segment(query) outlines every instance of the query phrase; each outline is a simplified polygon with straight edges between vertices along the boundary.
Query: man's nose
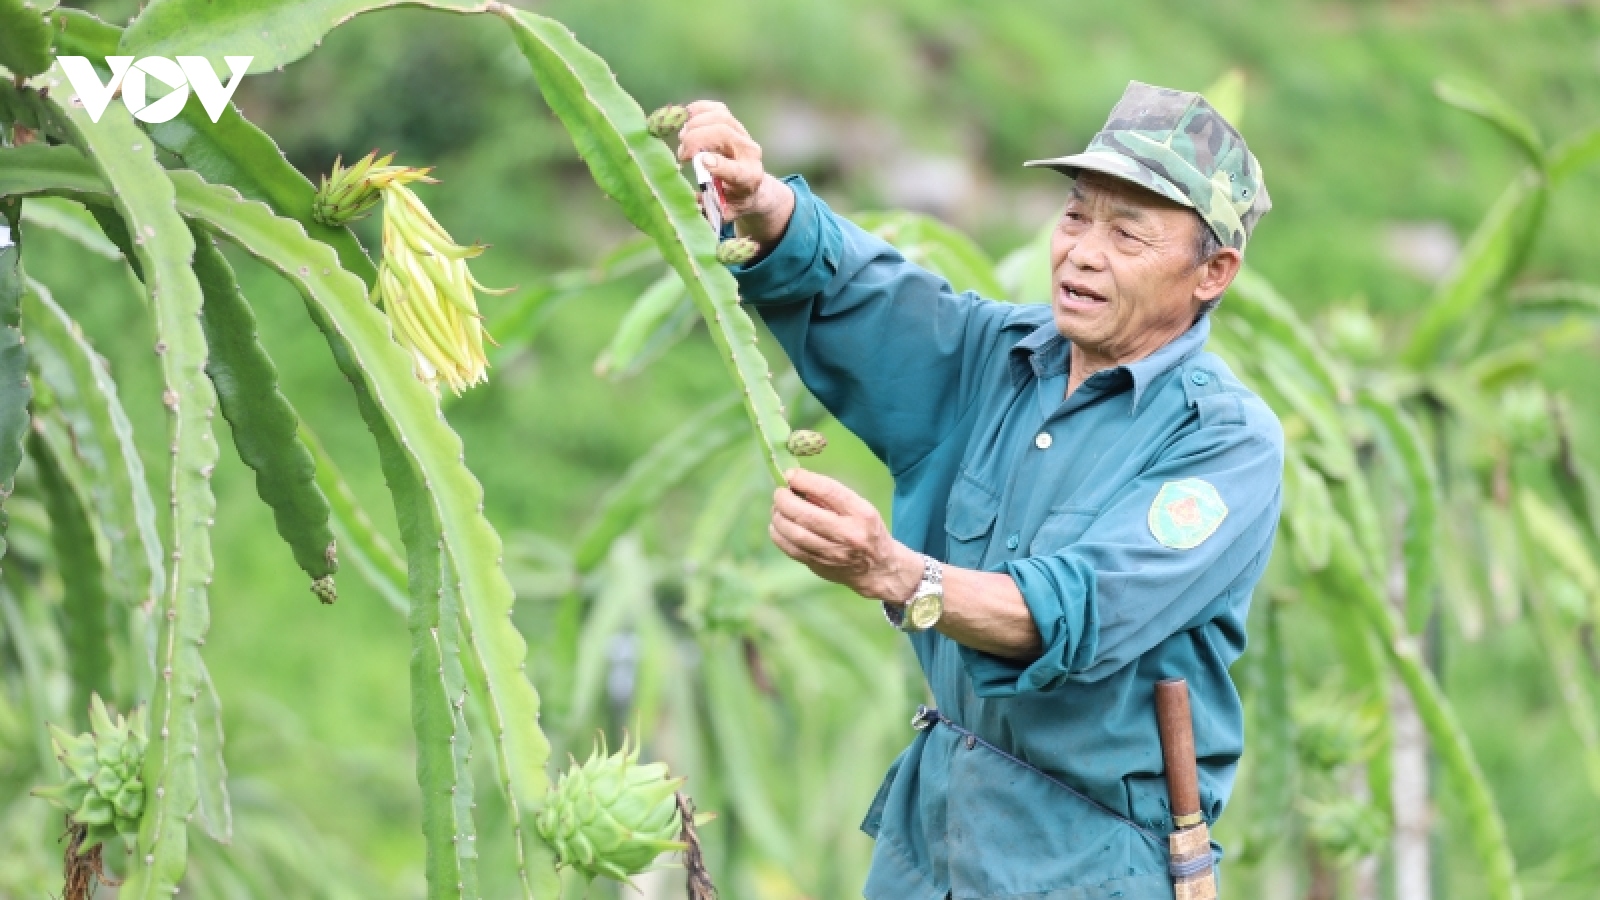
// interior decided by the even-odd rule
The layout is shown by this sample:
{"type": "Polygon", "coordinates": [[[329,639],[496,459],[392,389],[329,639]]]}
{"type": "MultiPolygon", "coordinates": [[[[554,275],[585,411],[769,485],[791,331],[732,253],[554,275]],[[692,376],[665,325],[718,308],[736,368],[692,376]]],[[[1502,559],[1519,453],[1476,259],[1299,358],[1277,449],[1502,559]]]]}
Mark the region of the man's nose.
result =
{"type": "Polygon", "coordinates": [[[1090,229],[1069,246],[1065,257],[1068,263],[1078,269],[1096,271],[1104,268],[1105,255],[1102,236],[1099,229],[1090,229]]]}

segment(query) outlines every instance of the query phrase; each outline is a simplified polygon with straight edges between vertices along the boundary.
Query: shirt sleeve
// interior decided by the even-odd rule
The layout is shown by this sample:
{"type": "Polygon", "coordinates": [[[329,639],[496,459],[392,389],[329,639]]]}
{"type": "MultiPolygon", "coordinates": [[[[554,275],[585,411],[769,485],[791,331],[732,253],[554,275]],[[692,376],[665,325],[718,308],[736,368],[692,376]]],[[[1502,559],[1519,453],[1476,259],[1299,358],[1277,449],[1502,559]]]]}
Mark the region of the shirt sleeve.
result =
{"type": "Polygon", "coordinates": [[[1028,665],[961,646],[961,654],[979,696],[998,697],[1053,689],[1071,681],[1099,681],[1134,661],[1176,633],[1195,627],[1216,616],[1238,591],[1251,592],[1265,566],[1280,516],[1283,455],[1281,430],[1264,404],[1253,402],[1256,424],[1201,427],[1175,442],[1147,471],[1117,494],[1076,540],[1055,553],[1007,562],[1003,567],[1014,579],[1039,630],[1044,653],[1028,665]],[[1174,512],[1203,530],[1217,510],[1197,480],[1212,489],[1226,511],[1209,536],[1188,550],[1170,518],[1163,523],[1157,516],[1174,512]],[[1203,502],[1182,509],[1183,498],[1198,491],[1203,502]]]}
{"type": "Polygon", "coordinates": [[[766,257],[751,265],[732,268],[744,301],[758,312],[786,352],[808,389],[897,475],[921,460],[953,429],[974,397],[982,366],[994,356],[1001,328],[1020,307],[988,301],[970,292],[957,294],[943,279],[911,263],[886,242],[832,212],[797,175],[785,180],[796,193],[796,208],[785,235],[766,257]]]}

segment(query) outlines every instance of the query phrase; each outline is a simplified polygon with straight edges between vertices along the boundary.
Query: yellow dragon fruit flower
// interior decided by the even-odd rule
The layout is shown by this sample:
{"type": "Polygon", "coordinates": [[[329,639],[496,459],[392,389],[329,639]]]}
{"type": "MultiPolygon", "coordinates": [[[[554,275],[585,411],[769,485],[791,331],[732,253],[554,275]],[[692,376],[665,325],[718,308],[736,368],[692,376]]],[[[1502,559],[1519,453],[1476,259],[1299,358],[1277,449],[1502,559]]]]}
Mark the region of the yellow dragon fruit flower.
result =
{"type": "Polygon", "coordinates": [[[456,394],[487,380],[486,334],[476,300],[476,291],[492,294],[509,293],[486,288],[471,275],[466,262],[487,249],[481,245],[462,246],[456,243],[408,186],[411,182],[433,182],[428,169],[389,165],[393,155],[379,159],[371,155],[348,169],[337,168],[318,196],[325,209],[359,213],[373,205],[369,197],[381,197],[384,205],[382,236],[383,255],[371,300],[387,314],[395,341],[411,353],[415,374],[437,394],[441,380],[456,394]]]}

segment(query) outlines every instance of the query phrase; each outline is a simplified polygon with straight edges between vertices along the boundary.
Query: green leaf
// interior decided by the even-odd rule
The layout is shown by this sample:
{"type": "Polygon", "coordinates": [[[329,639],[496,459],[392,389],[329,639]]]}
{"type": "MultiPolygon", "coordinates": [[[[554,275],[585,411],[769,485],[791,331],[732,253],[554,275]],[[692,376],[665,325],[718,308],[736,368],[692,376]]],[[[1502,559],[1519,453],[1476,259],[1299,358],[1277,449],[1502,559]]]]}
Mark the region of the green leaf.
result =
{"type": "Polygon", "coordinates": [[[1600,126],[1591,126],[1556,144],[1549,152],[1546,165],[1547,177],[1554,188],[1600,159],[1600,126]]]}
{"type": "Polygon", "coordinates": [[[228,786],[228,777],[223,755],[224,738],[220,700],[208,671],[202,663],[199,681],[199,693],[195,700],[196,731],[197,735],[196,756],[198,791],[197,813],[202,827],[211,838],[221,844],[231,844],[233,832],[232,809],[228,786]]]}
{"type": "Polygon", "coordinates": [[[40,197],[29,201],[23,208],[23,220],[26,224],[51,230],[73,241],[97,256],[115,261],[124,259],[121,250],[103,234],[93,216],[80,205],[67,200],[40,197]]]}
{"type": "Polygon", "coordinates": [[[1517,493],[1517,508],[1521,530],[1527,537],[1526,542],[1538,548],[1541,556],[1553,563],[1573,580],[1589,598],[1592,617],[1600,621],[1600,567],[1590,554],[1588,544],[1577,527],[1530,489],[1524,488],[1517,493]]]}
{"type": "Polygon", "coordinates": [[[49,390],[70,432],[72,445],[88,476],[86,490],[109,549],[111,582],[119,599],[152,611],[164,590],[165,563],[154,505],[131,425],[105,361],[92,349],[81,329],[38,282],[31,282],[23,304],[23,320],[31,355],[43,385],[49,390]]]}
{"type": "Polygon", "coordinates": [[[405,613],[410,609],[406,593],[407,575],[406,564],[372,522],[333,460],[303,421],[300,427],[301,440],[313,456],[317,481],[330,505],[332,526],[344,556],[358,573],[398,612],[405,613]]]}
{"type": "Polygon", "coordinates": [[[1287,838],[1282,826],[1293,814],[1297,762],[1294,741],[1294,721],[1291,713],[1289,693],[1292,679],[1280,622],[1282,616],[1281,603],[1267,596],[1264,607],[1265,633],[1259,639],[1263,644],[1252,649],[1258,663],[1250,670],[1253,676],[1247,703],[1250,732],[1253,736],[1250,761],[1244,769],[1248,776],[1250,822],[1245,829],[1250,838],[1248,851],[1253,859],[1261,858],[1263,849],[1278,845],[1287,838]]]}
{"type": "Polygon", "coordinates": [[[1350,389],[1331,357],[1313,332],[1290,303],[1279,294],[1270,282],[1249,267],[1241,269],[1230,286],[1225,302],[1229,310],[1262,334],[1281,344],[1298,362],[1301,368],[1313,378],[1320,392],[1333,402],[1348,403],[1353,398],[1350,389]]]}
{"type": "Polygon", "coordinates": [[[1600,317],[1600,285],[1567,281],[1537,283],[1519,286],[1511,292],[1511,299],[1520,307],[1534,310],[1577,313],[1591,318],[1600,317]]]}
{"type": "Polygon", "coordinates": [[[771,756],[762,754],[755,744],[755,733],[767,712],[765,700],[757,696],[748,671],[741,642],[734,636],[709,633],[701,642],[704,696],[719,761],[719,773],[726,780],[737,820],[762,855],[780,864],[789,861],[794,837],[776,809],[769,787],[776,781],[761,770],[760,761],[771,756]]]}
{"type": "Polygon", "coordinates": [[[659,251],[647,236],[638,235],[603,256],[593,265],[558,273],[542,280],[506,303],[503,311],[494,321],[494,331],[500,346],[491,351],[491,362],[515,351],[533,340],[539,330],[562,305],[593,290],[661,262],[659,251]]]}
{"type": "Polygon", "coordinates": [[[314,580],[332,576],[337,570],[337,546],[329,524],[329,503],[316,483],[314,459],[298,438],[299,416],[279,389],[277,369],[259,341],[255,317],[226,259],[203,227],[193,226],[195,242],[194,270],[205,296],[202,322],[209,350],[205,371],[215,387],[223,416],[231,425],[235,446],[242,461],[254,472],[257,494],[272,510],[277,531],[291,549],[296,563],[314,580]]]}
{"type": "Polygon", "coordinates": [[[1356,606],[1380,640],[1392,666],[1413,699],[1447,783],[1461,807],[1461,821],[1471,841],[1476,863],[1482,868],[1488,896],[1494,900],[1521,900],[1523,894],[1517,879],[1515,858],[1495,798],[1471,745],[1448,698],[1426,664],[1418,640],[1405,634],[1404,624],[1373,583],[1361,562],[1361,553],[1347,525],[1342,520],[1336,524],[1330,565],[1326,571],[1331,590],[1356,606]]]}
{"type": "Polygon", "coordinates": [[[106,56],[116,55],[122,31],[119,27],[107,23],[89,12],[69,7],[58,7],[50,13],[49,18],[55,29],[54,43],[57,55],[78,55],[103,60],[106,56]]]}
{"type": "Polygon", "coordinates": [[[1381,445],[1393,462],[1396,479],[1405,489],[1405,527],[1402,545],[1406,577],[1405,618],[1410,634],[1423,634],[1431,614],[1436,583],[1436,556],[1438,544],[1439,493],[1437,473],[1428,447],[1415,420],[1403,408],[1369,391],[1363,391],[1360,402],[1376,424],[1381,445]]]}
{"type": "MultiPolygon", "coordinates": [[[[15,589],[33,592],[18,579],[8,579],[9,583],[0,583],[0,624],[16,658],[29,715],[33,722],[66,721],[63,711],[55,700],[54,673],[60,669],[50,665],[41,651],[51,643],[53,629],[48,629],[30,621],[22,607],[32,598],[26,594],[19,598],[15,589]]],[[[58,764],[50,734],[45,728],[31,728],[34,744],[34,764],[39,772],[52,772],[58,764]]]]}
{"type": "Polygon", "coordinates": [[[736,445],[731,451],[725,451],[716,470],[722,473],[712,486],[690,528],[684,555],[685,579],[684,583],[685,601],[680,616],[691,628],[705,628],[714,588],[714,566],[725,551],[731,537],[742,523],[741,514],[748,511],[768,483],[758,470],[760,460],[748,448],[736,445]]]}
{"type": "MultiPolygon", "coordinates": [[[[23,456],[23,446],[29,423],[28,405],[33,394],[28,377],[29,357],[20,329],[21,307],[28,282],[22,265],[23,231],[20,225],[18,201],[14,198],[0,208],[0,228],[5,228],[5,237],[0,240],[0,503],[9,497],[13,489],[15,474],[23,456]]],[[[5,521],[0,517],[0,531],[5,521]]],[[[5,548],[0,541],[0,553],[5,548]]]]}
{"type": "Polygon", "coordinates": [[[1332,517],[1336,515],[1326,482],[1321,475],[1307,464],[1295,445],[1291,443],[1286,448],[1284,472],[1284,489],[1285,497],[1283,522],[1288,528],[1298,560],[1307,571],[1316,572],[1327,565],[1330,549],[1332,517]]]}
{"type": "MultiPolygon", "coordinates": [[[[196,98],[174,120],[145,126],[154,141],[213,184],[230,184],[247,197],[267,203],[280,215],[298,220],[311,236],[337,250],[343,267],[361,277],[370,287],[375,281],[376,269],[349,228],[334,228],[319,223],[311,216],[315,186],[286,160],[271,137],[241,116],[236,107],[230,103],[215,123],[196,98]]],[[[98,58],[117,54],[124,30],[80,11],[62,8],[53,14],[62,51],[98,58]]],[[[220,57],[211,63],[219,73],[228,72],[220,57]]],[[[216,13],[215,4],[206,3],[207,12],[216,13]]],[[[229,48],[226,55],[238,55],[229,48]]]]}
{"type": "Polygon", "coordinates": [[[1283,397],[1294,412],[1300,415],[1309,423],[1316,438],[1315,442],[1306,442],[1305,452],[1319,463],[1332,478],[1349,478],[1357,467],[1354,451],[1339,407],[1335,398],[1320,391],[1314,375],[1302,365],[1302,358],[1275,341],[1258,342],[1256,363],[1270,383],[1270,391],[1283,397]]]}
{"type": "Polygon", "coordinates": [[[87,486],[83,483],[82,472],[70,464],[71,443],[60,424],[41,417],[35,419],[27,450],[35,465],[46,510],[49,514],[54,561],[62,582],[63,631],[73,694],[72,709],[87,710],[93,695],[112,696],[112,660],[108,600],[99,548],[100,540],[91,517],[87,486]]]}
{"type": "Polygon", "coordinates": [[[909,261],[945,278],[957,292],[973,291],[986,298],[1003,299],[1005,291],[987,254],[967,235],[936,219],[919,213],[896,211],[863,213],[852,217],[860,227],[872,232],[894,246],[909,261]]]}
{"type": "Polygon", "coordinates": [[[335,228],[316,222],[310,215],[316,190],[313,184],[285,159],[273,139],[240,115],[231,103],[216,123],[212,123],[199,102],[194,100],[172,121],[147,126],[153,140],[211,183],[232,185],[245,197],[267,203],[278,215],[297,220],[311,237],[335,249],[342,267],[362,278],[370,286],[376,282],[376,269],[350,228],[335,228]]]}
{"type": "Polygon", "coordinates": [[[494,2],[491,10],[504,17],[533,69],[544,98],[568,130],[596,181],[638,229],[655,240],[664,258],[682,278],[708,326],[715,345],[744,393],[746,408],[762,440],[769,471],[776,485],[785,483],[784,473],[797,464],[785,446],[790,431],[781,403],[772,386],[770,366],[757,348],[755,326],[738,301],[736,284],[726,268],[715,261],[717,238],[700,214],[696,200],[672,153],[646,130],[644,112],[621,87],[604,61],[579,43],[568,29],[552,20],[494,2]]]}
{"type": "MultiPolygon", "coordinates": [[[[306,299],[309,312],[328,340],[337,364],[354,386],[362,414],[377,441],[407,549],[415,637],[432,617],[424,608],[442,588],[459,596],[462,667],[488,717],[514,824],[541,804],[549,783],[543,767],[550,749],[538,725],[539,697],[522,670],[527,646],[508,618],[514,598],[501,566],[501,540],[482,513],[483,489],[464,464],[461,440],[442,418],[436,398],[413,376],[409,354],[391,339],[387,318],[369,302],[363,281],[342,269],[332,249],[308,238],[300,226],[224,187],[209,185],[191,172],[172,172],[180,209],[282,273],[306,299]]],[[[521,827],[517,861],[526,896],[547,894],[555,876],[548,849],[533,839],[531,827],[521,827]]],[[[413,690],[429,690],[421,680],[435,675],[414,656],[413,690]]],[[[445,810],[424,819],[437,828],[445,810]]],[[[419,763],[419,776],[438,772],[419,763]]],[[[430,840],[442,860],[445,848],[430,840]]],[[[436,880],[438,888],[455,882],[436,880]]]]}
{"type": "Polygon", "coordinates": [[[632,526],[645,511],[653,507],[666,492],[674,487],[717,452],[745,433],[731,416],[737,399],[730,396],[704,408],[661,440],[631,466],[618,483],[609,489],[578,534],[573,555],[578,572],[589,572],[604,559],[613,541],[632,526]]]}
{"type": "Polygon", "coordinates": [[[645,290],[626,313],[611,341],[594,363],[595,373],[601,377],[620,378],[635,374],[651,361],[687,334],[697,319],[683,282],[675,272],[669,272],[645,290]]]}
{"type": "Polygon", "coordinates": [[[151,702],[151,735],[143,772],[147,798],[132,870],[120,895],[141,900],[169,896],[181,879],[186,861],[186,819],[197,803],[196,764],[192,749],[197,739],[193,702],[201,667],[199,648],[209,624],[207,597],[212,565],[209,530],[216,508],[209,481],[218,456],[208,417],[217,400],[202,372],[207,349],[200,325],[201,291],[189,264],[195,248],[188,228],[175,207],[173,185],[155,158],[154,146],[121,105],[110,105],[98,123],[90,122],[86,110],[67,102],[71,90],[52,72],[50,100],[58,123],[92,163],[111,191],[114,205],[131,232],[154,310],[158,339],[167,346],[159,358],[165,384],[171,443],[172,571],[160,609],[156,689],[151,702]]]}
{"type": "Polygon", "coordinates": [[[1053,302],[1054,284],[1051,262],[1051,249],[1052,237],[1058,223],[1056,218],[1050,218],[1040,229],[1033,238],[1004,257],[996,266],[996,277],[1002,287],[1002,295],[1017,304],[1048,304],[1053,302]]]}
{"type": "Polygon", "coordinates": [[[1525,154],[1530,164],[1541,169],[1546,165],[1544,143],[1535,126],[1523,115],[1486,86],[1466,80],[1441,78],[1434,82],[1435,94],[1445,103],[1476,116],[1496,128],[1525,154]]]}
{"type": "Polygon", "coordinates": [[[269,72],[301,58],[315,48],[329,31],[360,14],[393,6],[406,5],[464,12],[483,11],[484,3],[459,0],[276,0],[152,0],[129,26],[121,39],[121,53],[139,56],[164,56],[195,55],[207,57],[218,71],[227,72],[223,56],[253,56],[250,73],[269,72]]]}
{"type": "Polygon", "coordinates": [[[1590,690],[1589,678],[1580,659],[1580,650],[1571,629],[1563,628],[1542,587],[1527,591],[1527,603],[1543,652],[1563,701],[1569,720],[1583,749],[1586,771],[1591,791],[1600,797],[1600,722],[1596,721],[1594,693],[1590,690]]]}
{"type": "Polygon", "coordinates": [[[1450,273],[1435,290],[1401,357],[1413,369],[1425,369],[1443,358],[1447,337],[1473,316],[1489,315],[1489,311],[1478,308],[1485,298],[1502,288],[1518,271],[1542,221],[1548,192],[1546,183],[1536,170],[1528,170],[1514,179],[1483,218],[1450,273]]]}
{"type": "Polygon", "coordinates": [[[613,639],[621,632],[631,629],[638,620],[647,615],[654,602],[654,580],[649,564],[637,539],[630,536],[613,543],[603,568],[603,580],[578,638],[571,693],[572,702],[564,718],[567,733],[575,734],[595,721],[595,710],[603,690],[609,669],[613,639]]]}
{"type": "Polygon", "coordinates": [[[16,76],[30,77],[47,71],[53,63],[52,44],[53,32],[45,16],[54,4],[53,0],[36,5],[28,0],[0,0],[0,66],[16,76]]]}
{"type": "Polygon", "coordinates": [[[1201,93],[1218,113],[1237,130],[1241,129],[1246,109],[1246,100],[1245,93],[1246,81],[1244,72],[1236,68],[1226,72],[1201,93]]]}

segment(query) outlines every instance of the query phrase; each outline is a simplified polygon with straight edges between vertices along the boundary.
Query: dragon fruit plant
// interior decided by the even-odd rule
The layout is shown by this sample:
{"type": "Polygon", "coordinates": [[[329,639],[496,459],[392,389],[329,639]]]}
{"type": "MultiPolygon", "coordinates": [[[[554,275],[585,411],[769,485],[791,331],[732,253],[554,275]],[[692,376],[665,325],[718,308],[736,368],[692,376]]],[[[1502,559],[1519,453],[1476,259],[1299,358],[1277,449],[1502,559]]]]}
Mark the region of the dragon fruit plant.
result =
{"type": "MultiPolygon", "coordinates": [[[[95,711],[89,739],[56,735],[74,780],[45,792],[97,831],[130,835],[127,859],[106,861],[126,878],[119,897],[169,897],[183,885],[191,820],[222,840],[228,836],[218,705],[202,655],[209,621],[218,411],[286,543],[323,603],[336,600],[337,542],[360,512],[317,460],[297,412],[277,387],[277,366],[256,336],[254,312],[219,245],[231,245],[277,272],[302,296],[376,444],[407,553],[402,568],[412,641],[410,678],[429,898],[480,896],[475,793],[494,789],[509,812],[510,878],[523,898],[560,896],[558,863],[627,878],[672,845],[671,819],[657,815],[663,783],[652,766],[629,761],[618,780],[582,778],[613,792],[612,813],[647,812],[623,843],[587,830],[563,834],[564,851],[540,832],[552,800],[538,694],[525,669],[526,644],[508,616],[513,604],[499,536],[483,512],[483,489],[465,465],[461,440],[440,413],[438,383],[457,393],[485,379],[483,288],[466,267],[484,248],[457,244],[410,188],[428,173],[373,154],[327,174],[319,190],[283,158],[270,138],[228,105],[213,117],[194,100],[168,125],[143,122],[116,101],[92,119],[55,57],[253,55],[250,73],[270,72],[310,52],[336,23],[385,2],[349,5],[337,20],[307,7],[280,6],[270,36],[254,10],[199,0],[153,0],[123,29],[75,9],[0,1],[0,404],[0,498],[7,496],[24,455],[35,461],[64,585],[72,696],[79,711],[97,694],[142,714],[148,741],[136,754],[135,721],[108,726],[95,711]],[[141,457],[110,374],[62,304],[26,272],[24,209],[38,203],[86,212],[142,283],[157,336],[152,348],[169,429],[159,459],[141,457]],[[376,265],[348,225],[384,204],[382,255],[376,265]],[[115,758],[90,773],[85,741],[121,742],[115,758]],[[485,748],[494,762],[490,787],[474,786],[469,760],[485,748]],[[145,485],[164,484],[159,503],[145,485]]],[[[658,249],[707,325],[741,393],[775,484],[795,461],[784,443],[790,433],[750,320],[675,160],[603,62],[554,20],[491,1],[423,4],[447,12],[497,17],[533,68],[541,91],[602,186],[658,249]]],[[[676,112],[653,130],[669,134],[676,112]]]]}

